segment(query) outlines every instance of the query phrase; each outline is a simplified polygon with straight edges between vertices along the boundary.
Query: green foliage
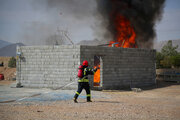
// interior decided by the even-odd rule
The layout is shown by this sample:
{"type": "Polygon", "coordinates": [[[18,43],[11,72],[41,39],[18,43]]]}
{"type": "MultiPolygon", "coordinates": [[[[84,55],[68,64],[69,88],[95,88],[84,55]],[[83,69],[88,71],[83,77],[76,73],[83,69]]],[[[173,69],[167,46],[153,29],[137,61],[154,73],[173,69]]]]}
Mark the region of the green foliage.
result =
{"type": "Polygon", "coordinates": [[[167,56],[173,56],[177,55],[178,52],[176,50],[178,47],[178,45],[174,47],[173,48],[172,41],[173,40],[169,40],[166,45],[165,44],[161,50],[162,55],[167,56]]]}
{"type": "Polygon", "coordinates": [[[180,53],[178,53],[176,49],[178,48],[178,45],[174,47],[172,44],[172,40],[169,40],[166,45],[165,44],[161,50],[161,52],[157,52],[156,57],[156,68],[171,68],[172,66],[176,67],[180,67],[180,53]]]}
{"type": "Polygon", "coordinates": [[[156,68],[159,69],[157,68],[162,68],[163,67],[161,63],[160,63],[164,58],[164,57],[161,52],[157,52],[156,55],[156,68]]]}
{"type": "Polygon", "coordinates": [[[16,59],[13,57],[12,56],[8,63],[8,67],[15,68],[16,66],[16,59]]]}
{"type": "Polygon", "coordinates": [[[172,65],[176,67],[180,67],[180,54],[179,52],[176,56],[172,56],[172,65]]]}
{"type": "Polygon", "coordinates": [[[160,61],[160,65],[161,64],[163,68],[171,68],[172,66],[173,60],[171,56],[165,56],[163,60],[160,61]]]}

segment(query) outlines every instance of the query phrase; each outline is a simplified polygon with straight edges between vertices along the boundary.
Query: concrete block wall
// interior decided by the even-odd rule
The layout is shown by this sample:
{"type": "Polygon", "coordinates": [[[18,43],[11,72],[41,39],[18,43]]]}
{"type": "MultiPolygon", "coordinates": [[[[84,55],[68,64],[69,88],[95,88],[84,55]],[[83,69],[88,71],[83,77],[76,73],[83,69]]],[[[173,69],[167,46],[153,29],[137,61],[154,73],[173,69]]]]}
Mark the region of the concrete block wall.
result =
{"type": "MultiPolygon", "coordinates": [[[[94,55],[97,55],[101,57],[101,80],[102,84],[101,89],[119,89],[127,87],[138,87],[152,85],[156,83],[156,79],[155,78],[156,74],[155,67],[155,61],[156,51],[154,50],[145,49],[133,48],[125,48],[107,47],[87,46],[81,46],[81,62],[85,59],[89,61],[91,66],[93,66],[94,60],[94,55]]],[[[90,77],[91,85],[92,88],[93,86],[93,77],[90,77]]]]}
{"type": "MultiPolygon", "coordinates": [[[[77,74],[77,69],[80,64],[80,46],[74,46],[63,45],[59,46],[22,46],[17,48],[17,52],[21,52],[23,58],[17,60],[17,82],[21,81],[21,84],[25,87],[34,87],[38,88],[40,87],[57,88],[65,85],[70,83],[71,82],[75,81],[77,74]]],[[[77,88],[77,84],[73,84],[72,83],[71,88],[77,88]]]]}
{"type": "MultiPolygon", "coordinates": [[[[106,47],[90,46],[86,46],[74,45],[76,46],[68,45],[63,45],[59,46],[22,46],[17,48],[17,52],[22,52],[22,59],[17,60],[18,65],[17,66],[17,82],[21,82],[23,86],[28,87],[39,87],[58,88],[73,82],[75,83],[65,88],[70,89],[77,89],[77,78],[76,78],[79,66],[84,60],[88,60],[89,66],[93,68],[94,64],[94,55],[100,56],[101,62],[101,84],[100,89],[120,89],[126,87],[135,87],[142,86],[151,85],[156,83],[155,74],[156,76],[155,65],[155,55],[156,51],[154,50],[143,49],[135,48],[126,48],[106,47]]],[[[93,76],[89,76],[91,87],[95,89],[93,86],[93,76]]]]}

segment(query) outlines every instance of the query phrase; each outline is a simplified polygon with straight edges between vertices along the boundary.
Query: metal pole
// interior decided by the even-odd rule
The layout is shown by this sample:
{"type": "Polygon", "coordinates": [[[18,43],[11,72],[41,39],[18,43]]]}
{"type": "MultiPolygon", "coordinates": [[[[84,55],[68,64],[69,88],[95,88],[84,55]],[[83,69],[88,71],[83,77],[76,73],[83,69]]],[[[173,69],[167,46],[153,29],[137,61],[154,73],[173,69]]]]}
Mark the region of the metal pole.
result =
{"type": "Polygon", "coordinates": [[[18,77],[16,87],[19,88],[21,87],[21,57],[20,59],[21,55],[21,51],[19,46],[17,46],[17,54],[16,52],[17,60],[17,65],[18,63],[17,68],[18,72],[16,73],[18,73],[18,77]]]}
{"type": "Polygon", "coordinates": [[[66,33],[64,33],[64,34],[71,43],[73,46],[74,44],[71,39],[70,39],[66,33]]]}

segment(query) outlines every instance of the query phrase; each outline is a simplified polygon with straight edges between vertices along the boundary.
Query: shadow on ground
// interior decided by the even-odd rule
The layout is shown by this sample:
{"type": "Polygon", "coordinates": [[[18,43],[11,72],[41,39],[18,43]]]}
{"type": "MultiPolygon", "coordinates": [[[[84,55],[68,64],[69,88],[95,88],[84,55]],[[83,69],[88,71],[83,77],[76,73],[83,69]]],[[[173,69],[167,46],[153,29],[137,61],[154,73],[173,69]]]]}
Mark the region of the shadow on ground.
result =
{"type": "Polygon", "coordinates": [[[149,90],[161,88],[168,87],[174,85],[180,85],[180,83],[172,81],[167,81],[157,80],[156,85],[152,86],[144,87],[141,88],[144,90],[149,90]]]}
{"type": "Polygon", "coordinates": [[[120,91],[126,92],[133,91],[138,92],[145,91],[149,90],[162,88],[167,87],[174,85],[180,85],[180,83],[173,81],[167,81],[157,80],[155,85],[150,86],[136,87],[128,87],[118,90],[104,90],[102,91],[109,92],[122,92],[120,91]]]}

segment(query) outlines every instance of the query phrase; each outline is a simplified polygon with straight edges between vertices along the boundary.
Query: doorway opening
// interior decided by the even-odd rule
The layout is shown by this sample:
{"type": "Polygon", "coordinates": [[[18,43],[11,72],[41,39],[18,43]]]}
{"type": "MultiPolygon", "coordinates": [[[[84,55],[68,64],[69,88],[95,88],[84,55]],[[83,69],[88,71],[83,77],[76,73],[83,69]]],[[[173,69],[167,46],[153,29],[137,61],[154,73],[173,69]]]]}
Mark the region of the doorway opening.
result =
{"type": "Polygon", "coordinates": [[[100,56],[95,55],[94,58],[94,68],[98,69],[97,70],[94,75],[93,86],[95,87],[99,87],[101,84],[100,75],[101,77],[100,72],[100,56]]]}

